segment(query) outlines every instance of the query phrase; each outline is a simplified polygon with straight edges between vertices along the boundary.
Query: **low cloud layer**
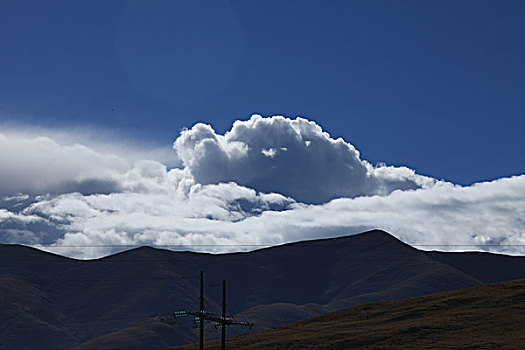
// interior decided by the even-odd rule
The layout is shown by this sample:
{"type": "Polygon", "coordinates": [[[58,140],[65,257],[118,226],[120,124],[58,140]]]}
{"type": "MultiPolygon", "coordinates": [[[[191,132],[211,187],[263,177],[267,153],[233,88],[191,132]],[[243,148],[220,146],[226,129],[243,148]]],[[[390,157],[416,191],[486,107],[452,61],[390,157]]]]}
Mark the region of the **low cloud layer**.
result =
{"type": "Polygon", "coordinates": [[[506,178],[464,187],[418,175],[413,170],[401,167],[373,166],[359,157],[359,152],[349,143],[341,139],[334,140],[316,124],[308,120],[253,116],[249,121],[237,121],[226,135],[217,134],[209,125],[199,124],[182,132],[173,145],[184,166],[173,170],[154,160],[130,161],[118,156],[104,154],[82,145],[65,145],[50,139],[37,138],[20,140],[4,136],[0,140],[0,160],[5,167],[0,168],[0,242],[55,245],[49,249],[61,254],[82,258],[100,257],[122,249],[122,245],[165,245],[175,249],[221,252],[253,249],[262,245],[272,245],[300,240],[348,235],[375,228],[386,230],[409,244],[424,245],[426,249],[453,250],[483,250],[525,255],[525,175],[506,178]],[[89,191],[82,190],[82,184],[98,181],[113,184],[106,189],[91,184],[89,191]]]}
{"type": "Polygon", "coordinates": [[[67,145],[61,145],[53,140],[46,137],[26,138],[19,137],[15,138],[0,134],[0,162],[2,166],[0,170],[0,194],[6,195],[20,192],[27,193],[60,193],[78,191],[85,193],[106,192],[111,192],[118,189],[118,184],[114,179],[116,174],[125,172],[129,167],[126,161],[116,156],[98,153],[87,147],[79,144],[67,145]]]}

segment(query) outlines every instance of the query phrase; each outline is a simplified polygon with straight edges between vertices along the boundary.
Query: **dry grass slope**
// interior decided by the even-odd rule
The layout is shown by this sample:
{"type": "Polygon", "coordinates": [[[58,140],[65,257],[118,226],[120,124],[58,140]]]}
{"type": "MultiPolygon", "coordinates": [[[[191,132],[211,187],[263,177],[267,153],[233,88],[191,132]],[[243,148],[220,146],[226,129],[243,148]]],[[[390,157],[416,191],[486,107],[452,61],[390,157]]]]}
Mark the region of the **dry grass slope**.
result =
{"type": "MultiPolygon", "coordinates": [[[[521,279],[459,290],[434,294],[410,299],[360,305],[273,329],[227,338],[227,349],[499,349],[523,349],[525,345],[525,279],[521,279]]],[[[206,349],[221,349],[218,341],[206,342],[206,349]]],[[[180,350],[199,348],[194,344],[175,348],[180,350]]]]}

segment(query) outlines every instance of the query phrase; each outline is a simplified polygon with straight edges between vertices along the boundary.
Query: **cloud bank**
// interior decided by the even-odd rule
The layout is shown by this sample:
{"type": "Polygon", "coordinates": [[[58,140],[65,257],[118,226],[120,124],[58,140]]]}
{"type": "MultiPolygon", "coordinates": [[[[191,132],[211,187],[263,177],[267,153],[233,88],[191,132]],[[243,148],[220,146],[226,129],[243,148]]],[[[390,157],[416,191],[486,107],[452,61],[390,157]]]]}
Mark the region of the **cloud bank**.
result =
{"type": "Polygon", "coordinates": [[[0,171],[0,194],[11,194],[19,192],[28,193],[61,193],[75,191],[79,191],[83,193],[102,192],[111,192],[118,189],[118,183],[114,180],[116,174],[124,172],[129,168],[127,162],[116,156],[98,153],[85,146],[77,144],[64,146],[47,137],[25,138],[13,138],[0,133],[0,163],[2,167],[0,171]]]}
{"type": "Polygon", "coordinates": [[[21,139],[3,135],[0,142],[0,184],[0,242],[54,245],[49,249],[61,254],[82,258],[97,257],[113,253],[128,245],[164,245],[174,249],[221,252],[253,249],[262,245],[272,245],[301,240],[347,235],[375,228],[383,229],[412,245],[425,245],[427,249],[452,250],[482,250],[525,255],[525,174],[464,187],[422,176],[405,167],[374,166],[361,159],[358,150],[343,139],[333,139],[314,122],[298,118],[252,116],[248,121],[236,121],[231,130],[223,135],[216,133],[210,125],[200,124],[181,131],[173,146],[183,164],[181,168],[168,169],[164,164],[152,160],[130,161],[116,155],[104,154],[82,145],[65,145],[48,138],[21,139]],[[90,184],[88,191],[81,186],[90,184]]]}

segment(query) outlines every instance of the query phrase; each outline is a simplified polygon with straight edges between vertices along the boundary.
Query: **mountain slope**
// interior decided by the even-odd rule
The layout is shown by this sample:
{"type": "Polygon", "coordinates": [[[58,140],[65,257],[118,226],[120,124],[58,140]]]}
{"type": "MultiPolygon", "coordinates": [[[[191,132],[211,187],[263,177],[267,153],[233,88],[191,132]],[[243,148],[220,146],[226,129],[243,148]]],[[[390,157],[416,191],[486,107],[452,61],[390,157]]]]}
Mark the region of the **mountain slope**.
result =
{"type": "MultiPolygon", "coordinates": [[[[525,277],[525,257],[505,258],[494,254],[480,253],[484,264],[471,268],[467,259],[461,258],[465,253],[438,254],[414,249],[382,231],[376,230],[352,236],[294,243],[250,252],[218,255],[168,251],[144,247],[90,261],[78,261],[20,246],[0,245],[0,306],[4,311],[0,317],[0,335],[5,339],[0,348],[44,348],[69,348],[94,339],[104,335],[104,346],[119,347],[119,339],[111,345],[112,333],[132,327],[134,336],[155,346],[175,345],[194,341],[197,335],[188,328],[188,322],[174,325],[162,318],[153,318],[148,316],[169,315],[176,310],[198,310],[198,271],[205,270],[206,309],[217,313],[220,309],[220,289],[215,286],[226,278],[228,285],[228,309],[232,314],[255,323],[258,329],[280,325],[361,303],[406,298],[442,291],[479,285],[497,279],[513,279],[525,277]],[[497,271],[484,275],[492,262],[502,271],[499,277],[497,271]]],[[[208,338],[216,335],[211,324],[207,332],[208,338]]]]}
{"type": "MultiPolygon", "coordinates": [[[[525,342],[525,279],[508,281],[459,290],[439,293],[411,299],[360,305],[277,328],[228,338],[227,343],[228,349],[368,349],[491,349],[499,348],[510,349],[522,349],[525,342]]],[[[220,343],[215,341],[205,343],[205,349],[220,349],[220,343]]],[[[196,348],[188,345],[176,348],[181,350],[196,348]]]]}

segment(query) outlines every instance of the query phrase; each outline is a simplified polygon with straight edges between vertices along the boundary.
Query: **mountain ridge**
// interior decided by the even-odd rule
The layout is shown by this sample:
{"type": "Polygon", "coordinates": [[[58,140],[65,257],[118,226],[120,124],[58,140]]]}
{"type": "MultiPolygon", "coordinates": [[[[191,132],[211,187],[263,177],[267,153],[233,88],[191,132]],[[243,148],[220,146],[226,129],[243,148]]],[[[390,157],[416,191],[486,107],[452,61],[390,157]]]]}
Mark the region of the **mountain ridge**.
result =
{"type": "MultiPolygon", "coordinates": [[[[27,336],[37,329],[53,348],[69,348],[108,335],[130,327],[135,327],[134,335],[139,336],[138,320],[129,318],[148,315],[170,315],[173,311],[185,309],[198,309],[198,271],[205,271],[205,291],[207,295],[207,308],[213,311],[220,310],[220,290],[214,286],[224,279],[228,281],[228,306],[234,316],[257,323],[257,329],[277,326],[304,318],[362,303],[406,298],[441,291],[468,287],[490,282],[498,278],[525,277],[525,257],[510,257],[485,253],[476,256],[476,272],[468,264],[469,259],[458,253],[444,255],[419,250],[404,243],[384,231],[374,230],[355,235],[291,243],[244,252],[217,254],[173,251],[149,247],[135,248],[102,258],[90,260],[78,260],[22,246],[0,245],[1,270],[0,305],[6,312],[0,320],[0,334],[9,340],[4,347],[42,348],[40,343],[31,341],[27,336]],[[487,273],[481,272],[494,265],[507,272],[498,275],[497,270],[487,273]],[[82,328],[81,320],[94,320],[82,328]]],[[[195,341],[195,335],[163,321],[155,321],[156,327],[150,322],[141,337],[146,340],[151,332],[151,343],[166,346],[195,341]],[[157,327],[164,336],[154,336],[157,327]],[[170,344],[163,344],[160,339],[169,339],[170,344]]],[[[209,337],[218,335],[210,325],[206,330],[209,337]]]]}

